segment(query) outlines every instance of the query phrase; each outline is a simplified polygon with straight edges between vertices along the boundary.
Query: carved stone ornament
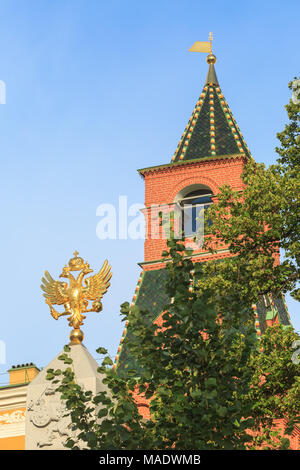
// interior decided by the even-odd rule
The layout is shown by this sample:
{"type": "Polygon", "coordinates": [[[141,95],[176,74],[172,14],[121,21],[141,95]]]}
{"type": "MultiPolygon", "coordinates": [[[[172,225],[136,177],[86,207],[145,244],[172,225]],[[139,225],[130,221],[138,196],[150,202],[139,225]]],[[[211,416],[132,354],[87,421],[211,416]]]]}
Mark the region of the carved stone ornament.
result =
{"type": "Polygon", "coordinates": [[[30,421],[38,428],[46,428],[44,432],[41,434],[42,438],[37,442],[37,446],[41,448],[42,447],[57,445],[63,446],[67,438],[72,436],[73,434],[71,427],[71,422],[69,414],[66,410],[65,406],[62,401],[58,399],[57,394],[55,394],[55,388],[47,387],[41,397],[34,401],[30,401],[27,408],[27,411],[30,417],[30,421]]]}
{"type": "Polygon", "coordinates": [[[25,411],[23,410],[17,410],[10,413],[5,413],[0,415],[0,424],[8,424],[24,422],[25,420],[25,411]]]}
{"type": "MultiPolygon", "coordinates": [[[[66,442],[68,438],[73,439],[77,444],[79,448],[85,448],[85,443],[80,441],[77,437],[80,432],[71,421],[70,412],[67,408],[66,401],[61,399],[61,392],[57,390],[62,377],[58,378],[58,382],[54,384],[47,379],[48,370],[66,369],[70,364],[64,364],[60,358],[65,351],[64,349],[29,383],[27,393],[25,424],[25,450],[66,450],[66,442]]],[[[84,391],[91,391],[93,396],[100,392],[104,391],[108,392],[107,386],[103,382],[104,376],[98,372],[98,364],[83,344],[71,344],[68,354],[72,361],[72,368],[74,372],[76,383],[81,386],[84,391]]],[[[95,415],[91,416],[92,420],[96,419],[97,408],[95,411],[95,415]]]]}

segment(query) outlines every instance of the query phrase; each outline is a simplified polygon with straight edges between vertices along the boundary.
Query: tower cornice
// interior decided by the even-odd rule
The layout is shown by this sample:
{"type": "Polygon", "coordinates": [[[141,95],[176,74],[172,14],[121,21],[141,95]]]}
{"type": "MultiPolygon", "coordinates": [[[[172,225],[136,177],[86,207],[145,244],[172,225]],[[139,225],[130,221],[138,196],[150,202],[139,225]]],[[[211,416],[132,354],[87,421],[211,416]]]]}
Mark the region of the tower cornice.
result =
{"type": "Polygon", "coordinates": [[[141,169],[137,170],[139,174],[143,177],[148,173],[152,173],[163,170],[173,170],[178,167],[182,166],[191,165],[197,165],[208,162],[211,163],[217,162],[221,160],[233,160],[240,159],[244,161],[249,158],[247,155],[238,153],[240,154],[225,155],[211,156],[189,160],[184,160],[166,164],[148,167],[141,169]]]}

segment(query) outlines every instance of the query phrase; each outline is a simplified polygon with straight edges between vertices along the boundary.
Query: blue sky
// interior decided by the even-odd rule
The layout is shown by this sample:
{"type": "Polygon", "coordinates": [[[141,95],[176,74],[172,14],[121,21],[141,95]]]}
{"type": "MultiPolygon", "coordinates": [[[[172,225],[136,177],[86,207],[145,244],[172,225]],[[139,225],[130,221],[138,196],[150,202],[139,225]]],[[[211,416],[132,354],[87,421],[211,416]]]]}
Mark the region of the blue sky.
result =
{"type": "MultiPolygon", "coordinates": [[[[1,18],[0,39],[0,80],[6,81],[6,105],[0,105],[1,209],[1,315],[0,340],[6,341],[7,363],[0,366],[1,373],[13,364],[33,361],[39,366],[45,366],[68,340],[69,330],[65,317],[55,323],[42,299],[39,282],[46,268],[56,278],[76,248],[95,270],[108,257],[114,274],[111,287],[103,302],[104,310],[101,314],[90,313],[84,326],[85,344],[92,353],[99,345],[107,347],[114,357],[123,329],[119,315],[119,304],[132,298],[140,270],[136,263],[143,260],[143,240],[99,240],[96,236],[96,209],[102,202],[117,204],[119,195],[127,195],[129,204],[144,202],[143,182],[135,169],[169,162],[203,86],[207,71],[204,54],[188,54],[188,49],[197,40],[207,40],[209,31],[214,33],[213,49],[217,57],[216,70],[222,90],[256,160],[268,164],[275,161],[276,132],[282,129],[287,119],[284,107],[291,95],[286,83],[299,73],[299,1],[218,1],[210,2],[187,0],[116,1],[88,0],[1,0],[0,5],[1,18]]],[[[300,331],[299,306],[287,298],[294,326],[300,331]]]]}

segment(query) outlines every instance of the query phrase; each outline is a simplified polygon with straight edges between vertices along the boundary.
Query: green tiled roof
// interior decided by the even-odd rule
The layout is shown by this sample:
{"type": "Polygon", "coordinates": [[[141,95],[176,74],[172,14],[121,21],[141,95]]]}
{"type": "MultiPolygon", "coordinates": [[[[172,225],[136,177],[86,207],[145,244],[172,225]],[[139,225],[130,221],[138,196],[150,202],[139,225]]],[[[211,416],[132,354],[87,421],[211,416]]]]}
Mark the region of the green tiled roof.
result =
{"type": "MultiPolygon", "coordinates": [[[[162,312],[165,305],[169,302],[169,298],[165,290],[165,286],[167,277],[167,273],[166,269],[154,270],[143,272],[140,285],[138,283],[138,292],[131,305],[137,305],[142,310],[147,310],[149,313],[149,319],[153,322],[162,312]]],[[[125,373],[127,368],[133,365],[138,370],[137,366],[131,358],[125,343],[131,337],[130,324],[129,322],[128,328],[125,329],[121,344],[119,354],[116,362],[119,374],[125,373]]]]}
{"type": "Polygon", "coordinates": [[[250,157],[250,152],[245,142],[238,126],[220,89],[216,76],[214,65],[210,64],[206,83],[199,98],[172,159],[172,162],[185,161],[193,160],[209,156],[240,154],[250,157]]]}

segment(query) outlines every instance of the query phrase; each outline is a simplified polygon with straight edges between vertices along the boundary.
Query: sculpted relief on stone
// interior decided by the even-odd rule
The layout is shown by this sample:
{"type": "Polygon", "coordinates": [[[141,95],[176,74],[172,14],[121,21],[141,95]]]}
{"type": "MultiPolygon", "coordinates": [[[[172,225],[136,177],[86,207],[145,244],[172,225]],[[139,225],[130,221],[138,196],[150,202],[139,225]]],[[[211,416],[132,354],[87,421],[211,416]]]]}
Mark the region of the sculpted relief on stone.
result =
{"type": "Polygon", "coordinates": [[[74,435],[69,414],[64,405],[55,392],[55,388],[50,387],[46,388],[39,398],[32,400],[28,403],[27,410],[30,421],[36,428],[40,428],[40,433],[41,439],[36,443],[39,448],[52,446],[59,447],[63,447],[68,437],[72,437],[74,435]]]}

